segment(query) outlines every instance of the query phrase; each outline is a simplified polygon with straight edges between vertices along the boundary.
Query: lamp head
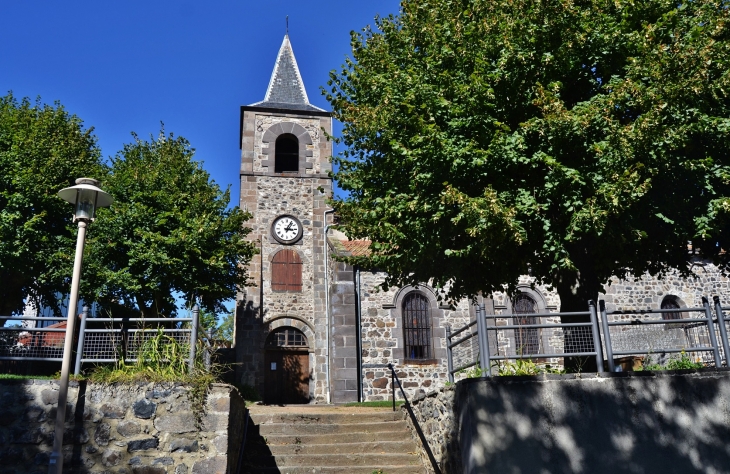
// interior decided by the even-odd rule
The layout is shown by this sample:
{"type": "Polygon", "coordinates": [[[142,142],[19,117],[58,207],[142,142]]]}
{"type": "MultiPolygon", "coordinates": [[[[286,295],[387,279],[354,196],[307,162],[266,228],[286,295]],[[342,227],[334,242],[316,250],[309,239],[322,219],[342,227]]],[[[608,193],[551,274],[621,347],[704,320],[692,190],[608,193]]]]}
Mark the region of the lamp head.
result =
{"type": "Polygon", "coordinates": [[[98,187],[99,181],[89,178],[80,178],[76,180],[76,185],[59,191],[58,195],[63,199],[71,204],[75,205],[74,222],[80,220],[87,221],[94,221],[96,209],[100,207],[107,207],[111,205],[113,201],[112,197],[98,187]]]}

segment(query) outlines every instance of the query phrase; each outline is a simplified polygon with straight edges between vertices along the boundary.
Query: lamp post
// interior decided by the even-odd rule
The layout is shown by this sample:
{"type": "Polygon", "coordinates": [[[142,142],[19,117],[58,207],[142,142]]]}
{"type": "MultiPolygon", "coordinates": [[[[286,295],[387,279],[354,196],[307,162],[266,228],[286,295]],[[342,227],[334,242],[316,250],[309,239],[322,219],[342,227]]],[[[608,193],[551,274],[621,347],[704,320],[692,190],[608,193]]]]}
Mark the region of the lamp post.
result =
{"type": "Polygon", "coordinates": [[[71,289],[69,297],[69,303],[62,364],[53,447],[49,462],[48,474],[62,474],[63,460],[62,450],[68,390],[68,383],[72,351],[72,346],[78,299],[79,285],[87,225],[94,220],[96,208],[110,206],[113,201],[112,197],[98,187],[99,181],[89,178],[78,178],[75,186],[61,190],[58,194],[61,198],[75,206],[74,221],[78,223],[78,232],[71,289]]]}

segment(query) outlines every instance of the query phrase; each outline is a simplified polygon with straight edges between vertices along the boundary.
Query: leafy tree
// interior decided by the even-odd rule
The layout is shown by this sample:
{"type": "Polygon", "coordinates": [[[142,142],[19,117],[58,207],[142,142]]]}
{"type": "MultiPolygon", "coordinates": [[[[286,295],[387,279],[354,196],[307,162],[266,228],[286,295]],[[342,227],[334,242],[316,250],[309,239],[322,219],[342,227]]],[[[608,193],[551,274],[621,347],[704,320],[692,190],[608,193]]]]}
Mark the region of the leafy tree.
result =
{"type": "Polygon", "coordinates": [[[661,274],[675,268],[688,275],[688,240],[705,256],[727,266],[728,228],[730,205],[730,4],[725,0],[667,1],[586,0],[581,2],[517,0],[403,0],[400,15],[377,20],[377,29],[352,34],[353,58],[332,75],[326,95],[343,127],[344,153],[334,159],[340,170],[334,176],[350,197],[333,201],[349,237],[372,239],[372,254],[356,262],[389,272],[385,286],[431,281],[454,297],[512,289],[519,275],[529,273],[558,290],[564,311],[585,310],[587,299],[595,299],[611,275],[661,274]]]}
{"type": "Polygon", "coordinates": [[[30,297],[37,307],[46,306],[58,312],[57,295],[68,292],[73,263],[76,231],[71,219],[73,208],[57,196],[57,191],[74,184],[75,179],[81,177],[98,177],[101,173],[100,152],[91,128],[85,130],[78,116],[70,115],[57,101],[53,106],[42,104],[39,98],[34,105],[26,97],[19,102],[11,93],[0,98],[0,315],[18,314],[23,311],[25,298],[30,297]]]}
{"type": "Polygon", "coordinates": [[[234,311],[231,311],[224,314],[216,335],[218,339],[219,339],[233,343],[234,327],[235,322],[234,311]]]}
{"type": "Polygon", "coordinates": [[[234,297],[238,287],[246,284],[246,266],[254,252],[254,246],[244,239],[250,229],[243,227],[250,215],[237,208],[228,208],[229,190],[222,191],[200,164],[192,159],[194,151],[183,137],[166,136],[162,130],[158,138],[145,141],[137,137],[111,160],[111,169],[103,184],[105,190],[114,196],[115,201],[112,207],[99,210],[97,220],[90,228],[84,291],[88,299],[101,302],[103,306],[140,312],[144,317],[175,316],[177,295],[187,301],[199,300],[202,310],[214,313],[223,311],[222,302],[234,297]]]}

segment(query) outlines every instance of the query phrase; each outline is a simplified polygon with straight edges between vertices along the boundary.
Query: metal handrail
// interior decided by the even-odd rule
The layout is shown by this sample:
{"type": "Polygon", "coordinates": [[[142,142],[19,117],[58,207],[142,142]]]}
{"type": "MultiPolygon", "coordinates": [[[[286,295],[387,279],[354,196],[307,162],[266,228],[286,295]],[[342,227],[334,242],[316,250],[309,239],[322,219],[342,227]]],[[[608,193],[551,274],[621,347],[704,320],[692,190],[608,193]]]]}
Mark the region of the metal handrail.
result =
{"type": "Polygon", "coordinates": [[[393,394],[393,411],[396,410],[395,383],[396,381],[403,397],[405,406],[408,412],[423,446],[426,452],[435,473],[436,474],[441,474],[441,470],[433,454],[417,419],[414,413],[399,379],[396,374],[393,365],[389,363],[388,367],[391,371],[392,386],[393,394]]]}

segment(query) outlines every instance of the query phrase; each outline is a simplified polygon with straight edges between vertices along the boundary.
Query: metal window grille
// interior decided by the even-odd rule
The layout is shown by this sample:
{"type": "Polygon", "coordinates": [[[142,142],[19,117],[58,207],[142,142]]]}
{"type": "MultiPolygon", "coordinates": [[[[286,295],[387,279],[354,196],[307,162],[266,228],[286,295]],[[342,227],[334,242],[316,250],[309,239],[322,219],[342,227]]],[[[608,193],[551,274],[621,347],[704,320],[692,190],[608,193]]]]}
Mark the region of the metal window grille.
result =
{"type": "MultiPolygon", "coordinates": [[[[534,299],[525,293],[520,293],[513,300],[513,308],[515,325],[529,325],[538,324],[537,318],[529,315],[538,313],[537,309],[537,305],[534,299]]],[[[540,353],[540,329],[536,328],[519,328],[515,330],[515,349],[517,354],[535,354],[540,353]]]]}
{"type": "Polygon", "coordinates": [[[431,345],[431,331],[430,306],[427,298],[419,293],[415,292],[406,296],[403,302],[403,321],[406,359],[411,359],[415,360],[432,358],[431,345]]]}

